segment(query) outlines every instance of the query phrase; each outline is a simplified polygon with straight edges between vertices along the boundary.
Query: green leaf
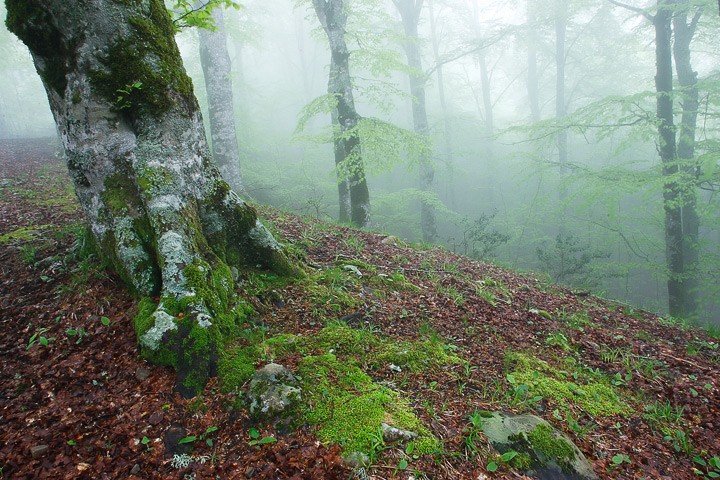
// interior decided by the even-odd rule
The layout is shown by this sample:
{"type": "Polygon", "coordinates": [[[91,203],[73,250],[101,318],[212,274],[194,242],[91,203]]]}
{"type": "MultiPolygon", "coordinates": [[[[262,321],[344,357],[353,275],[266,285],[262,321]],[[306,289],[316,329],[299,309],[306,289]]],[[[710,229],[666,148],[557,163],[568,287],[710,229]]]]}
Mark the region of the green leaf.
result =
{"type": "Polygon", "coordinates": [[[74,336],[78,334],[77,330],[70,328],[69,327],[66,331],[66,334],[72,336],[74,336]]]}
{"type": "Polygon", "coordinates": [[[100,318],[101,322],[104,326],[109,326],[111,322],[109,318],[104,316],[100,318]]]}
{"type": "Polygon", "coordinates": [[[43,336],[42,335],[39,339],[39,343],[44,346],[47,347],[49,344],[49,342],[47,338],[43,336]]]}
{"type": "Polygon", "coordinates": [[[497,471],[498,467],[498,466],[496,462],[490,462],[486,467],[487,471],[492,472],[493,472],[497,471]]]}
{"type": "Polygon", "coordinates": [[[711,478],[720,478],[720,474],[712,471],[710,471],[709,473],[708,471],[708,476],[711,478]]]}
{"type": "Polygon", "coordinates": [[[214,432],[218,430],[218,427],[216,426],[212,426],[208,428],[207,429],[205,433],[208,434],[214,432]]]}
{"type": "Polygon", "coordinates": [[[206,444],[210,447],[214,446],[213,445],[213,440],[208,438],[207,440],[206,438],[206,444]]]}
{"type": "Polygon", "coordinates": [[[194,442],[198,439],[197,438],[196,436],[187,436],[189,437],[185,437],[179,440],[178,444],[185,444],[194,442]]]}
{"type": "Polygon", "coordinates": [[[141,444],[146,445],[150,443],[150,439],[146,436],[144,436],[141,440],[141,444]]]}
{"type": "Polygon", "coordinates": [[[408,462],[404,459],[403,459],[399,461],[397,467],[399,470],[403,470],[407,469],[408,465],[408,462]]]}
{"type": "Polygon", "coordinates": [[[254,428],[252,428],[249,430],[249,434],[250,438],[255,439],[259,438],[260,434],[258,430],[254,428]]]}
{"type": "Polygon", "coordinates": [[[73,440],[70,440],[66,442],[67,444],[71,446],[75,446],[76,444],[77,443],[73,440]]]}
{"type": "Polygon", "coordinates": [[[413,452],[415,448],[415,444],[414,442],[410,442],[406,447],[405,452],[407,455],[412,455],[413,452]]]}
{"type": "Polygon", "coordinates": [[[518,455],[518,452],[514,451],[509,451],[501,455],[501,458],[503,462],[508,462],[510,461],[518,455]]]}
{"type": "Polygon", "coordinates": [[[619,454],[614,456],[613,455],[612,460],[613,464],[618,465],[622,464],[625,458],[625,456],[621,454],[619,454]]]}

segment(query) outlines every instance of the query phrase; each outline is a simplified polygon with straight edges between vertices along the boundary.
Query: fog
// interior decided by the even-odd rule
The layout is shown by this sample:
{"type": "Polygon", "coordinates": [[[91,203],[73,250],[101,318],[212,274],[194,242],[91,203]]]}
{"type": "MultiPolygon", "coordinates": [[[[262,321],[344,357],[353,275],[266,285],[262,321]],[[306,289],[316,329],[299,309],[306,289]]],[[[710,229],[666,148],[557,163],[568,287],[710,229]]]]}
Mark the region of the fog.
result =
{"type": "MultiPolygon", "coordinates": [[[[591,292],[633,307],[668,314],[668,277],[681,282],[693,301],[682,313],[687,318],[720,325],[720,240],[718,99],[720,92],[720,65],[716,45],[720,22],[715,1],[688,2],[687,23],[705,3],[690,44],[692,70],[697,71],[699,104],[691,158],[677,161],[675,174],[663,166],[658,133],[655,30],[646,16],[657,15],[654,1],[628,0],[623,7],[608,1],[536,1],[425,0],[420,11],[417,42],[408,38],[393,0],[346,0],[348,23],[345,33],[355,106],[360,117],[379,121],[360,130],[361,153],[370,197],[370,228],[420,243],[429,234],[421,216],[421,203],[434,214],[436,232],[432,240],[448,249],[558,282],[579,293],[591,292]],[[698,226],[682,241],[689,251],[682,271],[672,271],[668,261],[668,210],[680,210],[682,219],[698,217],[698,226]],[[428,131],[416,131],[411,84],[414,76],[424,88],[428,131]],[[407,67],[406,48],[413,43],[419,48],[422,72],[407,67]],[[682,194],[672,204],[662,194],[672,182],[682,194]],[[423,184],[421,176],[429,169],[435,171],[431,182],[423,184]]],[[[331,56],[327,38],[310,1],[245,0],[240,9],[225,11],[225,28],[232,69],[233,102],[243,182],[251,200],[328,221],[339,220],[338,184],[330,113],[313,102],[327,95],[331,56]]],[[[55,136],[55,129],[44,91],[26,48],[3,27],[0,31],[0,138],[55,136]]],[[[196,29],[184,28],[176,37],[206,120],[210,115],[196,29]]],[[[673,118],[679,131],[688,87],[678,80],[674,62],[673,118]]],[[[682,19],[682,3],[672,14],[682,19]]]]}

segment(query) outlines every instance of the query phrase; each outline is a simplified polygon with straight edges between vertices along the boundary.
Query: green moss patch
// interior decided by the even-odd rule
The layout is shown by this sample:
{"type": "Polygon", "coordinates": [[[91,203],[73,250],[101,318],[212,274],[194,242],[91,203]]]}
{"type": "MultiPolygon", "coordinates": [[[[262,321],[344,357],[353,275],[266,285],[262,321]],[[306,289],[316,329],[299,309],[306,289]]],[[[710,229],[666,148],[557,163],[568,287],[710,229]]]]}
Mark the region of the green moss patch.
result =
{"type": "Polygon", "coordinates": [[[388,368],[391,364],[412,372],[418,372],[440,365],[449,365],[461,363],[461,359],[454,354],[451,346],[436,338],[428,338],[415,341],[411,340],[399,340],[380,336],[368,329],[355,329],[342,322],[335,321],[330,323],[317,334],[310,337],[295,335],[285,335],[268,339],[263,346],[269,350],[269,356],[281,356],[288,353],[298,353],[304,355],[320,355],[331,353],[341,358],[353,360],[374,370],[388,368]]]}
{"type": "Polygon", "coordinates": [[[34,226],[22,227],[10,232],[0,235],[0,244],[8,244],[18,242],[27,242],[35,239],[40,233],[43,230],[53,226],[54,225],[36,225],[34,226]]]}
{"type": "Polygon", "coordinates": [[[368,454],[371,458],[384,446],[381,430],[382,423],[418,433],[418,437],[415,441],[415,451],[419,454],[426,454],[437,450],[441,443],[420,422],[409,407],[396,392],[377,384],[352,361],[339,361],[335,355],[329,353],[321,356],[308,356],[301,361],[298,368],[305,401],[305,407],[302,413],[304,420],[318,428],[317,432],[320,439],[326,442],[341,444],[348,453],[358,451],[368,454]]]}
{"type": "Polygon", "coordinates": [[[632,411],[631,407],[620,399],[616,388],[599,378],[592,378],[580,371],[575,371],[575,377],[570,373],[553,367],[546,362],[521,353],[509,352],[505,358],[508,369],[516,384],[527,385],[530,395],[537,395],[553,400],[562,407],[568,407],[573,404],[594,417],[618,415],[629,415],[632,411]]]}

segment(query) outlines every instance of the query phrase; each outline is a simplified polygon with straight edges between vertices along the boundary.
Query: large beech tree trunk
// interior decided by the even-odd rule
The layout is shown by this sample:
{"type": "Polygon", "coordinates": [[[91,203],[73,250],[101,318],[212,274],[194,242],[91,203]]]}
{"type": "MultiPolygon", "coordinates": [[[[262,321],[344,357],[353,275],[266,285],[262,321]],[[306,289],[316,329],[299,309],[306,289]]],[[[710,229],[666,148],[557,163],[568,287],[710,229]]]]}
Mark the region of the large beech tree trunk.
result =
{"type": "MultiPolygon", "coordinates": [[[[425,89],[426,77],[423,71],[418,32],[418,25],[424,0],[392,0],[400,13],[406,38],[404,45],[408,64],[415,72],[409,75],[410,92],[412,97],[412,109],[414,130],[417,134],[428,137],[429,133],[428,119],[426,107],[426,94],[425,89]]],[[[427,242],[435,242],[437,238],[437,228],[434,208],[425,201],[421,202],[421,225],[423,240],[427,242]]],[[[435,171],[430,158],[430,149],[424,149],[419,160],[420,170],[420,188],[424,191],[431,191],[434,183],[435,171]]]]}
{"type": "Polygon", "coordinates": [[[84,209],[99,250],[138,296],[144,297],[135,321],[141,350],[150,360],[178,368],[178,389],[186,396],[197,394],[215,372],[217,356],[225,338],[237,328],[233,297],[234,280],[231,266],[260,266],[286,273],[295,271],[274,239],[258,220],[254,209],[243,202],[220,175],[211,158],[191,80],[186,76],[174,38],[173,24],[162,0],[7,0],[7,26],[29,47],[49,100],[79,200],[84,209]],[[149,298],[160,298],[157,304],[149,298]]]}
{"type": "Polygon", "coordinates": [[[334,133],[335,160],[339,175],[340,217],[343,218],[347,211],[347,198],[349,193],[350,219],[352,224],[359,227],[367,227],[370,222],[370,209],[369,192],[366,181],[357,126],[360,119],[355,107],[353,95],[352,83],[349,71],[349,53],[345,39],[345,31],[347,16],[343,0],[313,0],[313,5],[319,20],[328,37],[331,54],[331,62],[328,86],[328,92],[336,98],[336,108],[332,115],[334,133]]]}
{"type": "MultiPolygon", "coordinates": [[[[241,194],[245,193],[241,174],[240,159],[233,103],[233,90],[231,74],[231,64],[226,41],[224,15],[221,8],[214,8],[211,15],[215,23],[216,30],[200,28],[198,32],[200,57],[207,93],[213,159],[218,166],[223,176],[236,192],[241,194]]],[[[200,7],[205,2],[196,2],[196,7],[200,7]]]]}

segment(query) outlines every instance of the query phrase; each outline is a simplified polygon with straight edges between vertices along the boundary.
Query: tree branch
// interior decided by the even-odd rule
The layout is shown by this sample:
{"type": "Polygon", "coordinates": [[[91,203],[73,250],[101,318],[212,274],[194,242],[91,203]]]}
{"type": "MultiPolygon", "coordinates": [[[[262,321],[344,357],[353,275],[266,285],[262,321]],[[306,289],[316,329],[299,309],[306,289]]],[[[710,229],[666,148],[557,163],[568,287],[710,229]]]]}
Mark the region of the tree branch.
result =
{"type": "Polygon", "coordinates": [[[173,25],[179,29],[183,27],[183,25],[180,25],[180,22],[187,17],[195,13],[204,9],[210,5],[214,0],[208,0],[207,2],[196,8],[193,8],[181,15],[177,18],[173,20],[173,25]]]}
{"type": "Polygon", "coordinates": [[[616,0],[606,0],[615,5],[626,9],[634,12],[638,14],[642,15],[647,19],[652,22],[654,21],[654,17],[645,10],[641,8],[636,7],[622,3],[616,0]]]}
{"type": "MultiPolygon", "coordinates": [[[[704,10],[703,6],[700,6],[695,13],[690,23],[689,28],[689,32],[691,37],[693,36],[698,23],[702,15],[704,10]]],[[[718,0],[718,1],[720,5],[720,0],[718,0]]]]}

